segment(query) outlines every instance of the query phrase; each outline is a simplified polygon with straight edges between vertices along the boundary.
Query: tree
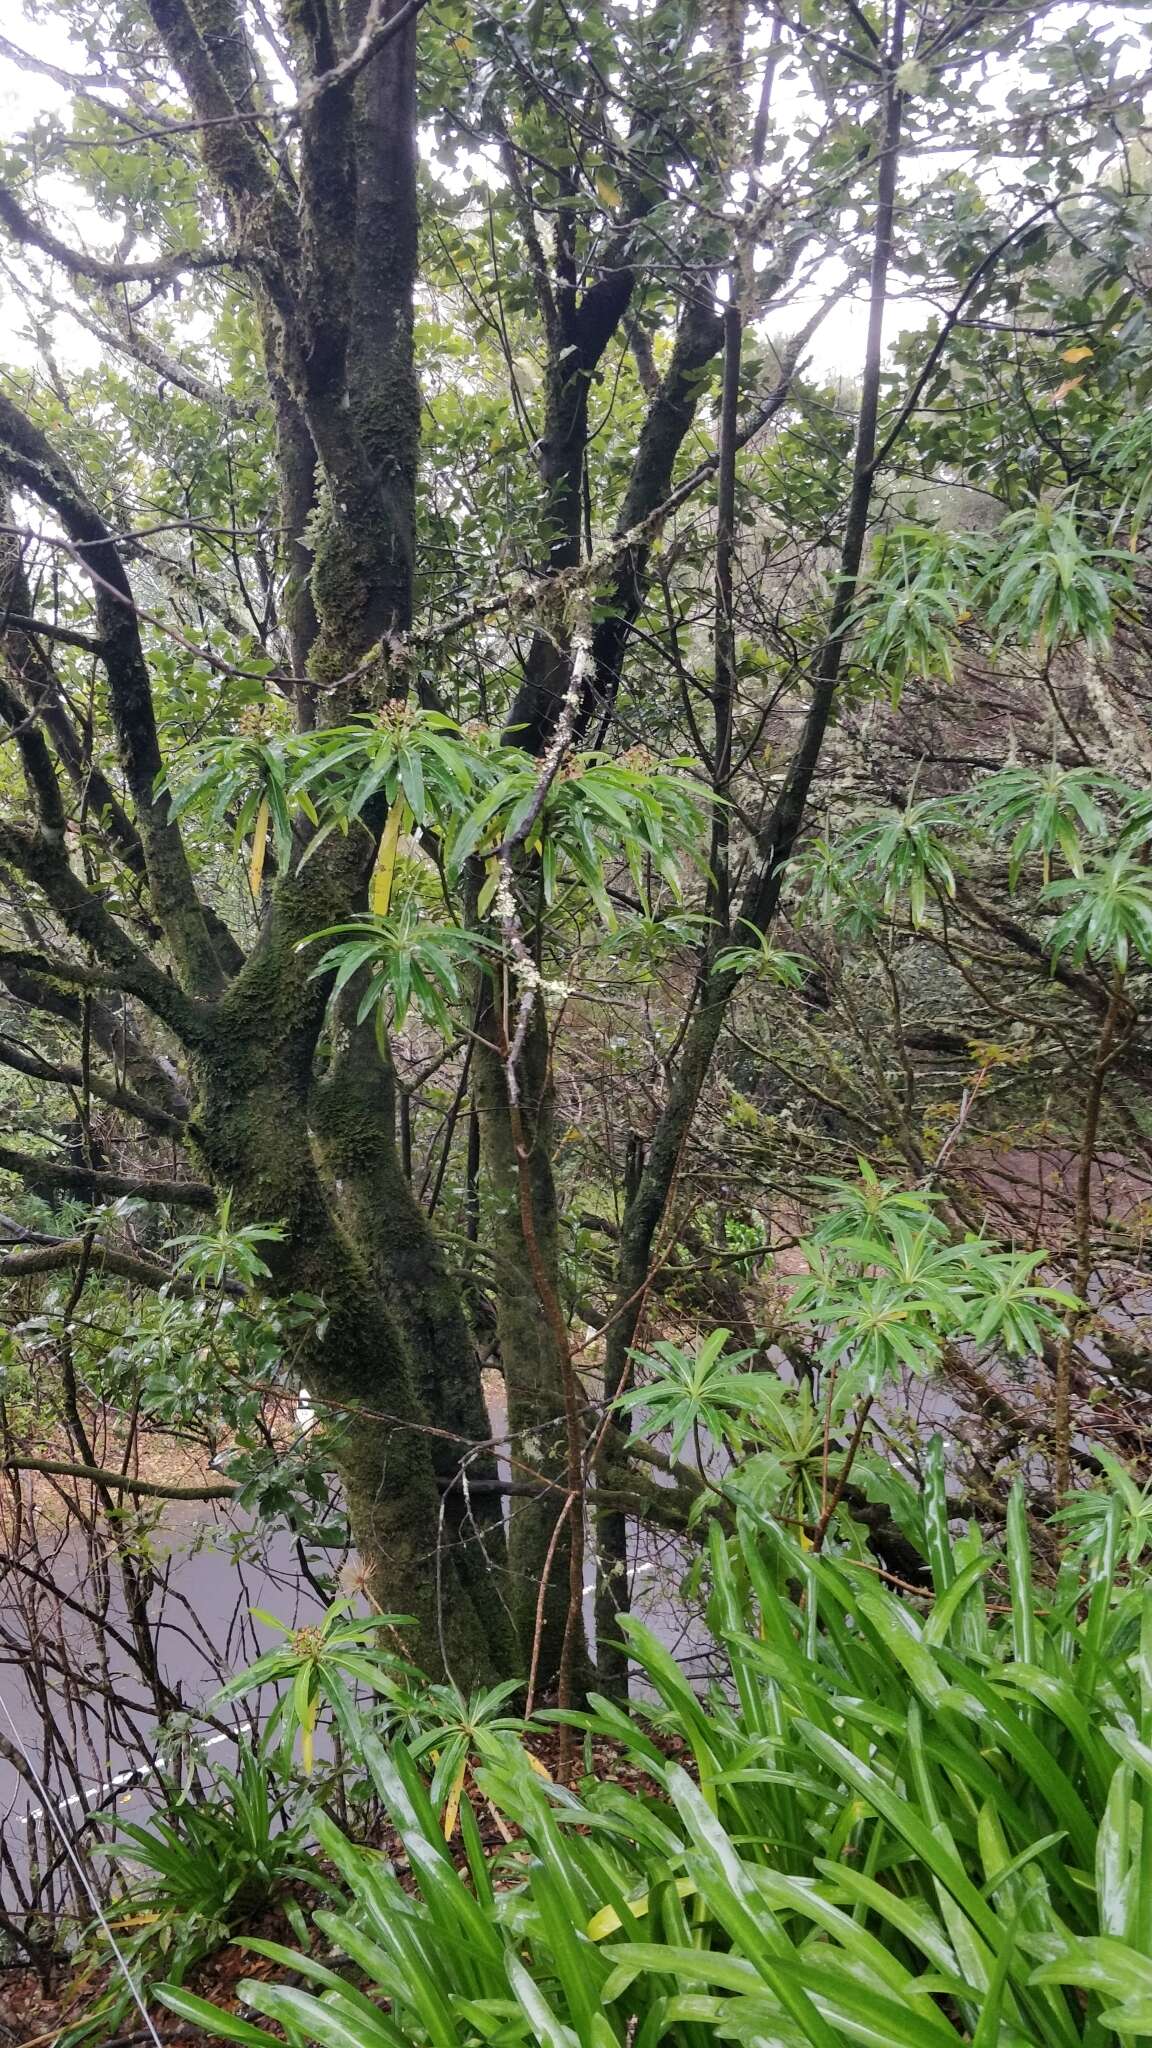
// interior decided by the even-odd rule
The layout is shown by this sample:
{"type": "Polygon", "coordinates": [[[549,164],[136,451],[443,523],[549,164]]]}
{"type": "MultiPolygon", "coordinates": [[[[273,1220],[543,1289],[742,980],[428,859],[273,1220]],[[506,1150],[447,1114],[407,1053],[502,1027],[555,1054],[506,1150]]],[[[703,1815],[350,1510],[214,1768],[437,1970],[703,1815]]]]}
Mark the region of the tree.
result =
{"type": "MultiPolygon", "coordinates": [[[[771,933],[835,720],[853,691],[890,680],[895,657],[857,652],[869,539],[948,416],[973,329],[1012,319],[1024,279],[1079,245],[1102,190],[1102,108],[1120,154],[1140,108],[1122,37],[963,6],[784,10],[535,6],[296,3],[275,14],[231,0],[58,4],[51,13],[95,69],[65,76],[67,114],[43,119],[7,156],[0,220],[39,354],[0,391],[0,466],[7,480],[3,714],[20,767],[0,834],[12,932],[0,968],[11,1001],[77,1050],[36,1056],[38,1081],[80,1089],[79,1157],[4,1147],[0,1167],[35,1187],[208,1210],[224,1201],[232,1233],[270,1226],[258,1257],[271,1296],[315,1306],[296,1368],[323,1410],[364,1568],[381,1603],[417,1618],[416,1654],[459,1675],[527,1669],[567,1690],[583,1668],[584,1495],[597,1510],[602,1665],[624,1589],[624,1517],[684,1520],[689,1507],[582,1377],[564,1268],[554,1108],[581,1014],[632,949],[634,990],[666,977],[657,1036],[661,1087],[620,1175],[602,1369],[609,1398],[623,1390],[721,1032],[771,933]],[[439,1179],[424,1202],[410,1183],[396,1061],[457,1059],[439,1179]],[[480,1261],[496,1320],[519,1493],[506,1535],[469,1315],[480,1261]],[[863,362],[851,402],[813,380],[805,351],[829,307],[859,289],[867,312],[863,362]],[[463,1268],[430,1216],[457,1140],[466,1145],[463,1268]],[[910,288],[944,311],[886,358],[890,300],[910,288]],[[75,322],[108,352],[100,368],[62,371],[49,336],[75,322]],[[111,1108],[127,1166],[100,1155],[88,1105],[111,1108]],[[989,64],[1018,72],[1007,107],[972,96],[989,64]],[[510,1614],[491,1594],[506,1543],[510,1614]],[[219,841],[246,846],[246,876],[219,841]]],[[[86,1278],[93,1225],[57,1253],[86,1278]]]]}

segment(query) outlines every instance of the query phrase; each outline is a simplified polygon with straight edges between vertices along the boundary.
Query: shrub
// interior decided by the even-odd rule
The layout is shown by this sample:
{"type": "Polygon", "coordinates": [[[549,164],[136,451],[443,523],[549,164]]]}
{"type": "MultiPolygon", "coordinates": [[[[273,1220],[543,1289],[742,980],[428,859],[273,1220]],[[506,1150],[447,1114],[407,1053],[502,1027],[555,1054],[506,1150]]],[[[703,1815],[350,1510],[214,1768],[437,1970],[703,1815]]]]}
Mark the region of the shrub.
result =
{"type": "MultiPolygon", "coordinates": [[[[294,2043],[336,2048],[546,2044],[553,2048],[697,2048],[718,2039],[763,2048],[960,2048],[1087,2048],[1152,2032],[1152,1597],[1121,1570],[1118,1498],[1067,1549],[1055,1584],[1035,1590],[1022,1497],[1013,1498],[1003,1553],[971,1531],[952,1540],[941,1486],[924,1504],[933,1586],[923,1598],[890,1587],[857,1560],[817,1555],[747,1508],[734,1535],[711,1530],[711,1621],[730,1679],[700,1700],[671,1656],[634,1620],[627,1633],[653,1697],[627,1712],[599,1698],[576,1721],[589,1737],[613,1737],[651,1782],[644,1793],[590,1774],[575,1791],[544,1781],[506,1728],[477,1732],[474,1795],[459,1798],[460,1853],[445,1840],[445,1774],[435,1801],[409,1746],[361,1727],[361,1762],[396,1826],[409,1875],[316,1816],[316,1834],[346,1888],[342,1909],[315,1914],[326,1957],[251,1942],[299,1982],[243,1982],[240,1996],[294,2043]],[[484,1801],[518,1837],[492,1855],[480,1835],[484,1801]]],[[[159,1994],[176,2013],[226,2038],[256,2044],[273,2037],[171,1985],[159,1994]]]]}
{"type": "MultiPolygon", "coordinates": [[[[139,1982],[162,1973],[177,1985],[191,1967],[298,1880],[315,1887],[325,1882],[307,1845],[309,1829],[305,1814],[287,1815],[287,1792],[275,1790],[266,1750],[241,1741],[234,1771],[218,1766],[190,1793],[171,1787],[170,1805],[147,1824],[115,1821],[117,1839],[100,1852],[114,1857],[130,1871],[132,1880],[105,1924],[98,1926],[80,1967],[90,1971],[112,1961],[107,1991],[65,2035],[69,2043],[115,2035],[134,2007],[134,1995],[111,1951],[109,1924],[120,1956],[139,1982]]],[[[307,1925],[292,1901],[288,1909],[302,1938],[307,1925]]]]}

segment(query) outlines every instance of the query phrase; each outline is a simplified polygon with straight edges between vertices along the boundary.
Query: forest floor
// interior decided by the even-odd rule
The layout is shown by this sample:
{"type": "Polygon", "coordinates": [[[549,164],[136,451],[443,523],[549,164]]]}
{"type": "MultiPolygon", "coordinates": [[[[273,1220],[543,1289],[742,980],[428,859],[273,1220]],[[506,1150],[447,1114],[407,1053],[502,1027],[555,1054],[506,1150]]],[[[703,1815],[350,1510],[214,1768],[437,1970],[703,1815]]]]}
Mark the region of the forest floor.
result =
{"type": "MultiPolygon", "coordinates": [[[[93,1965],[91,1950],[76,1958],[60,1957],[40,1971],[26,1964],[0,1965],[0,2048],[52,2048],[81,2027],[106,1990],[110,1971],[103,1961],[93,1965]]],[[[243,1978],[274,1977],[280,1981],[294,1981],[281,1966],[245,1948],[247,1938],[275,1941],[295,1950],[299,1945],[281,1901],[267,1906],[185,1974],[185,1988],[243,2017],[253,2017],[237,1997],[237,1986],[243,1978]]],[[[146,1999],[150,2028],[137,2010],[121,2019],[114,2030],[103,2027],[85,2036],[92,2048],[149,2048],[207,2044],[213,2037],[178,2020],[166,2007],[146,1999]]],[[[579,1743],[575,1752],[573,1784],[586,1775],[632,1789],[652,1787],[646,1772],[611,1742],[596,1740],[588,1758],[579,1743]]],[[[485,1847],[495,1859],[515,1842],[515,1833],[490,1815],[485,1826],[483,1796],[471,1784],[485,1847]]],[[[559,1767],[560,1730],[534,1730],[525,1744],[553,1778],[559,1767]]],[[[388,1857],[402,1883],[407,1882],[409,1865],[398,1837],[384,1833],[376,1845],[388,1857]]],[[[307,1917],[322,1898],[303,1884],[292,1884],[287,1893],[307,1917]]],[[[691,1769],[691,1757],[676,1743],[660,1745],[691,1769]]],[[[281,2030],[263,2018],[258,2023],[278,2038],[281,2030]]],[[[152,1972],[152,1981],[163,1981],[162,1965],[152,1972]]]]}

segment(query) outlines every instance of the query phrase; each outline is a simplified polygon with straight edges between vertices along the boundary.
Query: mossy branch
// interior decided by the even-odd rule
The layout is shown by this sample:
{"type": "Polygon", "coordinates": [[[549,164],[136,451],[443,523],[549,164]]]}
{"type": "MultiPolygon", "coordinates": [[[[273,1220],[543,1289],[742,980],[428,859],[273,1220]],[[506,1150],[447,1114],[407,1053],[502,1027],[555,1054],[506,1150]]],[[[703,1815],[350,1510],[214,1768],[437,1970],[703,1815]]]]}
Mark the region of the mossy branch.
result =
{"type": "Polygon", "coordinates": [[[230,1482],[206,1483],[194,1486],[184,1486],[140,1479],[132,1475],[87,1464],[52,1459],[14,1458],[5,1461],[4,1469],[11,1472],[24,1471],[51,1476],[71,1477],[113,1490],[166,1500],[203,1501],[235,1498],[240,1489],[230,1482]]]}
{"type": "Polygon", "coordinates": [[[6,1146],[0,1146],[0,1170],[14,1174],[30,1186],[64,1189],[82,1198],[95,1201],[132,1196],[167,1205],[190,1207],[201,1210],[215,1210],[217,1194],[209,1184],[197,1181],[124,1174],[76,1165],[49,1155],[27,1154],[6,1146]]]}

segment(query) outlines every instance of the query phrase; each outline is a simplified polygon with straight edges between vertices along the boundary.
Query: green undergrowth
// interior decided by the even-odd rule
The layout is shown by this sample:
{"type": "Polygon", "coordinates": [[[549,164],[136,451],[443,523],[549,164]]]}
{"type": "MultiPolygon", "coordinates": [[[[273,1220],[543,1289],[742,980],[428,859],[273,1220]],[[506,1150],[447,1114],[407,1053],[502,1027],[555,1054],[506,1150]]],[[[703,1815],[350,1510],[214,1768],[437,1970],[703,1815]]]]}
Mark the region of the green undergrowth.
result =
{"type": "Polygon", "coordinates": [[[711,1531],[711,1625],[728,1677],[699,1698],[670,1654],[637,1622],[628,1623],[629,1645],[652,1697],[627,1711],[596,1697],[576,1719],[577,1783],[568,1790],[540,1775],[506,1714],[480,1717],[469,1732],[467,1783],[423,1739],[385,1738],[360,1717],[354,1763],[396,1829],[392,1856],[356,1844],[320,1809],[311,1824],[342,1897],[315,1912],[307,1948],[251,1942],[275,1974],[240,1982],[244,2019],[170,1984],[158,1994],[177,2015],[227,2040],[265,2044],[270,2020],[294,2048],[527,2048],[704,2048],[715,2039],[761,2048],[959,2048],[1080,2048],[1152,2037],[1152,1589],[1122,1559],[1120,1498],[1066,1552],[1055,1582],[1035,1585],[1023,1501],[1013,1498],[1003,1547],[950,1532],[943,1495],[929,1490],[924,1517],[933,1590],[918,1597],[850,1558],[815,1554],[771,1522],[744,1511],[735,1535],[711,1531]],[[580,1744],[619,1743],[619,1777],[579,1769],[580,1744]]]}

